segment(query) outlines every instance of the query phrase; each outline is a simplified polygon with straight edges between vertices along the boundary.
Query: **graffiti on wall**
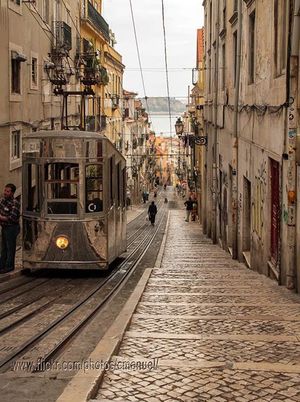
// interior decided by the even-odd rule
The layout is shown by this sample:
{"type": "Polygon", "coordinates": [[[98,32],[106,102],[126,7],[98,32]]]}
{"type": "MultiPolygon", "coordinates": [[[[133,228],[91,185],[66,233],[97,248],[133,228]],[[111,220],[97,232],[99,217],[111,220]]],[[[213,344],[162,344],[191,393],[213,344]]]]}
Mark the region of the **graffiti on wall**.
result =
{"type": "Polygon", "coordinates": [[[253,229],[257,234],[261,239],[262,237],[264,220],[263,222],[263,214],[266,194],[267,184],[267,164],[264,160],[260,165],[255,177],[254,190],[254,196],[252,206],[253,204],[253,229]]]}

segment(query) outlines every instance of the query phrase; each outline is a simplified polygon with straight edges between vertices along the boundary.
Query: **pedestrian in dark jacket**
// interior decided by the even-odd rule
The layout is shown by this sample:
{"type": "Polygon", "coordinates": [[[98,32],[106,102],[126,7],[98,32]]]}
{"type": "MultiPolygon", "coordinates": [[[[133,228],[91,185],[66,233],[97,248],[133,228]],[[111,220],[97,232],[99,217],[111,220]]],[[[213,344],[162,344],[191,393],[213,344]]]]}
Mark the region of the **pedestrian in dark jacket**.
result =
{"type": "Polygon", "coordinates": [[[191,197],[188,197],[190,198],[186,201],[185,201],[184,205],[186,206],[186,217],[185,221],[188,222],[189,222],[189,218],[193,209],[193,202],[191,197]]]}
{"type": "Polygon", "coordinates": [[[0,224],[2,228],[1,256],[0,259],[0,272],[5,273],[14,270],[16,247],[16,240],[18,235],[20,231],[19,219],[20,215],[20,205],[18,201],[14,198],[14,194],[16,190],[15,184],[7,184],[4,189],[3,198],[0,199],[0,224]]]}
{"type": "Polygon", "coordinates": [[[149,220],[151,223],[153,227],[154,225],[157,212],[157,208],[153,200],[150,206],[149,205],[148,212],[149,220]]]}

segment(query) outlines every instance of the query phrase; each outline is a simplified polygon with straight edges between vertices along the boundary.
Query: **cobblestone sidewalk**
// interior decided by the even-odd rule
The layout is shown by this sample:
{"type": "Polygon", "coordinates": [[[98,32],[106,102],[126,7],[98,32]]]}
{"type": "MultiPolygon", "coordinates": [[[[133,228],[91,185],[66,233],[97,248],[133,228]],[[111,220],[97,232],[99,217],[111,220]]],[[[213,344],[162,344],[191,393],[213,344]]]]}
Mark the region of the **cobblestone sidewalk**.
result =
{"type": "Polygon", "coordinates": [[[264,401],[300,401],[300,298],[266,278],[251,271],[231,259],[229,255],[200,234],[199,224],[185,223],[183,211],[172,211],[162,266],[154,270],[117,355],[113,357],[116,363],[128,363],[154,362],[152,369],[120,369],[118,365],[106,372],[96,400],[101,401],[198,401],[229,402],[264,401]]]}

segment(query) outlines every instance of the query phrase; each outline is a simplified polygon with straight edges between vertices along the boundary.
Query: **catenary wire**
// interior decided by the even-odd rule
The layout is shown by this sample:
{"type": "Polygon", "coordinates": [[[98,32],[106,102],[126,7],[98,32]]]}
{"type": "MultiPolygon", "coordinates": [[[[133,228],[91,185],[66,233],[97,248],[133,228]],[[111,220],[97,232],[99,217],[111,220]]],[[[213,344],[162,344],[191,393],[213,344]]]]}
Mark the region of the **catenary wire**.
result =
{"type": "MultiPolygon", "coordinates": [[[[170,132],[172,132],[172,128],[171,109],[170,99],[169,82],[167,54],[167,44],[166,37],[165,18],[165,13],[164,0],[161,0],[162,8],[162,21],[163,27],[164,45],[165,65],[166,80],[167,92],[168,104],[169,116],[170,132]]],[[[171,144],[171,149],[172,147],[172,142],[171,144]]]]}
{"type": "MultiPolygon", "coordinates": [[[[148,103],[148,98],[146,94],[145,84],[144,79],[143,71],[141,61],[139,46],[138,41],[136,28],[133,10],[132,4],[132,0],[129,0],[130,5],[131,15],[134,33],[135,40],[138,58],[139,66],[141,77],[144,94],[145,101],[148,115],[150,117],[150,121],[151,119],[150,111],[148,103]]],[[[153,129],[155,132],[154,128],[153,126],[153,129]]]]}

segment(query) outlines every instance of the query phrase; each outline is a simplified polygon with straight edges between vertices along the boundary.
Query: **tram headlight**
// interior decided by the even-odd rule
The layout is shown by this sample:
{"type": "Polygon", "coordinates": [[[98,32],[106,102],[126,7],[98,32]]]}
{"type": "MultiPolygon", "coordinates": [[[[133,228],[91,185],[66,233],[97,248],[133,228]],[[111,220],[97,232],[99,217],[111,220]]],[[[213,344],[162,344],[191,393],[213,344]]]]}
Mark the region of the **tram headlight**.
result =
{"type": "Polygon", "coordinates": [[[62,250],[66,249],[69,245],[69,240],[67,236],[63,235],[59,235],[56,239],[55,242],[57,247],[62,250]]]}

